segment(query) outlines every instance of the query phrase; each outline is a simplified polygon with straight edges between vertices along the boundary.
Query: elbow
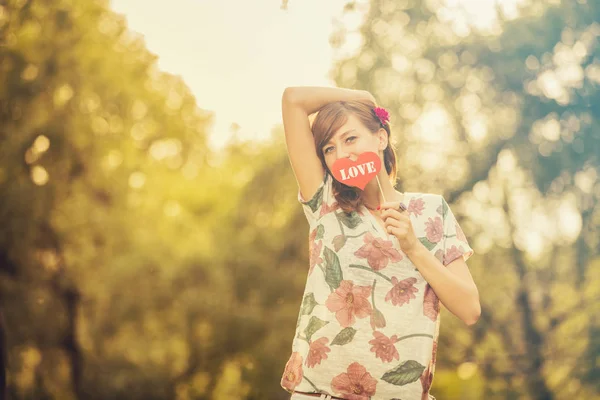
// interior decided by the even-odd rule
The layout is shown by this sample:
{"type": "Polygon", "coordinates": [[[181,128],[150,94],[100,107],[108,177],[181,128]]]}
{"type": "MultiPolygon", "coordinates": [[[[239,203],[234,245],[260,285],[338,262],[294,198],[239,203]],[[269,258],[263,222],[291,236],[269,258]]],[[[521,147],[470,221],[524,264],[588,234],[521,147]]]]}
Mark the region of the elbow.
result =
{"type": "Polygon", "coordinates": [[[463,320],[467,326],[471,326],[475,324],[479,319],[481,315],[481,306],[479,297],[479,293],[476,287],[475,287],[473,292],[472,299],[470,303],[469,311],[463,320]]]}
{"type": "Polygon", "coordinates": [[[293,104],[297,103],[297,92],[296,88],[292,87],[286,87],[283,93],[282,98],[282,104],[293,104]]]}
{"type": "Polygon", "coordinates": [[[475,302],[475,306],[471,312],[469,316],[464,319],[465,324],[469,326],[473,326],[479,319],[481,315],[481,307],[479,301],[475,302]]]}
{"type": "Polygon", "coordinates": [[[477,314],[465,320],[464,321],[467,326],[472,326],[476,324],[479,319],[480,315],[481,314],[477,314]]]}

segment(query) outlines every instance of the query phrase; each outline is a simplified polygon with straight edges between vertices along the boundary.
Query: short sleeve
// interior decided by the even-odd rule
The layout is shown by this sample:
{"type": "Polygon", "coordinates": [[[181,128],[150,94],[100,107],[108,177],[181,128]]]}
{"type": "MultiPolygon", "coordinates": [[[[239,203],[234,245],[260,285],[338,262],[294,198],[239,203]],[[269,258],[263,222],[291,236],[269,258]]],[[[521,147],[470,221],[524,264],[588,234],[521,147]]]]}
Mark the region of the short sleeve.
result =
{"type": "Polygon", "coordinates": [[[298,201],[302,204],[303,210],[309,222],[318,220],[324,215],[337,209],[337,203],[332,192],[332,176],[328,173],[326,173],[321,184],[311,199],[305,200],[302,196],[299,188],[298,193],[298,201]]]}
{"type": "Polygon", "coordinates": [[[474,250],[470,246],[465,236],[452,211],[443,196],[441,197],[442,203],[441,208],[443,219],[443,264],[447,265],[458,258],[462,256],[465,261],[469,259],[474,254],[474,250]]]}

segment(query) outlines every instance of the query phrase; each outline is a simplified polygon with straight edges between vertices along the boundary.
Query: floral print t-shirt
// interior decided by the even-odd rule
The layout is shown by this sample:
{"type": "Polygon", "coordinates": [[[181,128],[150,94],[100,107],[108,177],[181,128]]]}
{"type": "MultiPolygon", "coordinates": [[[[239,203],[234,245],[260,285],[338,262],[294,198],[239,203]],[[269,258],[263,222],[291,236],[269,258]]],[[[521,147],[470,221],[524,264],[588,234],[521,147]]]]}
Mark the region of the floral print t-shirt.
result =
{"type": "MultiPolygon", "coordinates": [[[[309,223],[309,246],[310,266],[292,347],[292,353],[286,365],[281,384],[287,391],[322,393],[345,399],[358,400],[425,400],[433,398],[429,394],[434,372],[439,325],[439,299],[408,257],[403,253],[395,236],[389,235],[364,205],[357,211],[347,214],[338,207],[332,191],[332,176],[327,173],[322,184],[310,200],[305,201],[299,192],[298,197],[309,223]]],[[[446,266],[461,255],[466,261],[473,252],[447,203],[440,194],[406,193],[404,198],[416,237],[446,266]]]]}

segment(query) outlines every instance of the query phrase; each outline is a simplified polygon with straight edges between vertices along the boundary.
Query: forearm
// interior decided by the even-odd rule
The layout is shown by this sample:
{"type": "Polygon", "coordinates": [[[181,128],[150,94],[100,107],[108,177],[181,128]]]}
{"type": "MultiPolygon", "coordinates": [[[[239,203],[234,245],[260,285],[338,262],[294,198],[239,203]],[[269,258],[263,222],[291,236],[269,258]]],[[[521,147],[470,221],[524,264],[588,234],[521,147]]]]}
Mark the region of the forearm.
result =
{"type": "Polygon", "coordinates": [[[375,103],[375,100],[369,92],[361,90],[355,90],[342,88],[322,87],[289,87],[285,89],[283,97],[284,102],[292,103],[300,107],[309,115],[316,112],[329,103],[339,101],[365,100],[369,100],[375,103]]]}
{"type": "Polygon", "coordinates": [[[480,311],[479,296],[477,289],[465,282],[458,276],[445,267],[426,247],[419,242],[411,252],[407,254],[418,270],[434,291],[441,302],[447,309],[467,324],[471,325],[478,319],[480,311]]]}

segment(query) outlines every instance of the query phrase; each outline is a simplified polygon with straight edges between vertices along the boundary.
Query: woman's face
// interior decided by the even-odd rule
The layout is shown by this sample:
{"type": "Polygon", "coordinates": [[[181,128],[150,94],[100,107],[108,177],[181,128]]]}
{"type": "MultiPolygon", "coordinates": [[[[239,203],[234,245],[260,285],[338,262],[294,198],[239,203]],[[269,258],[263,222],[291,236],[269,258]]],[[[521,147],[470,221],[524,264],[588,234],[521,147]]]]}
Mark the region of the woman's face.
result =
{"type": "Polygon", "coordinates": [[[321,149],[327,166],[330,171],[335,161],[341,158],[349,158],[356,160],[361,153],[368,152],[374,152],[383,157],[383,151],[387,145],[387,134],[385,130],[381,129],[375,134],[362,124],[358,118],[353,115],[349,115],[348,120],[321,149]]]}

